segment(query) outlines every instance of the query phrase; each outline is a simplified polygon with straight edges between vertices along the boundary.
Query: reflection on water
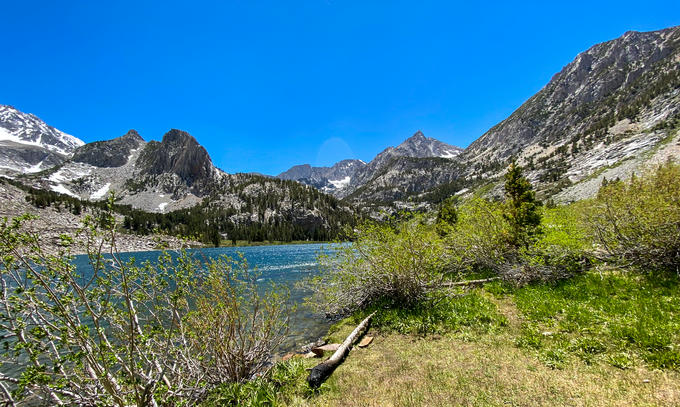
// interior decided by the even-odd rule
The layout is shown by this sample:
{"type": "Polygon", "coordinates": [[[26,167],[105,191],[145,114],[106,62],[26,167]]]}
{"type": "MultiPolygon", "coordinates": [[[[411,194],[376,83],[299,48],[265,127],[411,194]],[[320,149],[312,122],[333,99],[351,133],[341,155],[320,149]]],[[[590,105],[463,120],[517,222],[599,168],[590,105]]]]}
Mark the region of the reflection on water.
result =
{"type": "MultiPolygon", "coordinates": [[[[324,317],[313,313],[307,308],[302,305],[302,301],[310,294],[294,286],[301,280],[315,276],[320,272],[317,257],[321,251],[328,253],[334,245],[324,244],[302,244],[291,245],[215,248],[193,249],[188,250],[199,256],[204,256],[208,259],[226,255],[236,259],[239,253],[243,254],[251,268],[257,268],[261,275],[258,281],[264,288],[272,282],[287,285],[291,291],[290,303],[298,306],[291,318],[289,334],[282,346],[281,352],[298,349],[304,344],[314,341],[325,334],[331,324],[324,317]]],[[[132,257],[138,265],[147,261],[155,262],[161,253],[160,251],[125,253],[121,254],[122,260],[126,261],[132,257]]],[[[74,261],[80,275],[87,275],[91,273],[87,255],[76,256],[74,261]]]]}

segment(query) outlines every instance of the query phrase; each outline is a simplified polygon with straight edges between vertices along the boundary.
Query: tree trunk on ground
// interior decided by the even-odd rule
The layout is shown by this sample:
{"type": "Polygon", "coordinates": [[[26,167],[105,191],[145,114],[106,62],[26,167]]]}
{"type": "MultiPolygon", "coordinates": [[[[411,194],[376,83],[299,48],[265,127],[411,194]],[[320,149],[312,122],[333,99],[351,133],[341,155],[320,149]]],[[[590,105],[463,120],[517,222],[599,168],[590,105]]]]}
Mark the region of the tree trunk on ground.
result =
{"type": "Polygon", "coordinates": [[[314,367],[311,371],[307,379],[308,383],[312,389],[318,388],[342,361],[350,349],[356,338],[360,336],[361,332],[365,330],[375,312],[373,312],[360,323],[345,340],[330,358],[314,367]]]}
{"type": "Polygon", "coordinates": [[[471,285],[480,284],[493,281],[500,279],[500,277],[491,277],[493,278],[489,278],[476,280],[461,281],[455,282],[445,282],[440,285],[446,287],[455,286],[464,286],[471,285]]]}

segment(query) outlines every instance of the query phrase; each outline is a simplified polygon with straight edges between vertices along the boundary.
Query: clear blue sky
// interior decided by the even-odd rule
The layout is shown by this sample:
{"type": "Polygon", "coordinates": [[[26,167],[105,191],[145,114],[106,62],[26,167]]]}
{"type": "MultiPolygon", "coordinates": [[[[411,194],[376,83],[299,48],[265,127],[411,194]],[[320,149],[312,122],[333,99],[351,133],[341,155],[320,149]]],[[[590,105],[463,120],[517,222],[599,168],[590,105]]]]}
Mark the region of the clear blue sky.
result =
{"type": "Polygon", "coordinates": [[[217,166],[229,172],[257,172],[276,174],[295,164],[329,165],[342,158],[371,159],[388,145],[396,145],[420,129],[425,135],[464,147],[508,115],[549,81],[553,74],[593,44],[618,37],[628,30],[654,30],[680,24],[680,1],[548,2],[514,4],[485,2],[330,0],[292,1],[115,1],[24,1],[3,1],[0,60],[0,102],[37,115],[48,123],[87,142],[117,137],[134,127],[146,139],[160,139],[169,128],[185,129],[207,148],[217,166]]]}

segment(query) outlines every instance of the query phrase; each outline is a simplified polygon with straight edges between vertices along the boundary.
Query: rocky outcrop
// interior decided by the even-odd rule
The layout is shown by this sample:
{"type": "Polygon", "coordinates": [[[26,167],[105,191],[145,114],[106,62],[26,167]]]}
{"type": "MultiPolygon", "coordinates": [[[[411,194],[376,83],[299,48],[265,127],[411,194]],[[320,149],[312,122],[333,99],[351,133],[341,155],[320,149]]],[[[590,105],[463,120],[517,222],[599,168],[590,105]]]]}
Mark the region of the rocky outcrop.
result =
{"type": "Polygon", "coordinates": [[[134,130],[129,130],[125,135],[111,140],[101,141],[86,144],[76,150],[71,161],[88,164],[97,167],[107,168],[108,167],[120,167],[127,163],[131,158],[132,151],[141,148],[145,143],[142,137],[134,130]]]}
{"type": "Polygon", "coordinates": [[[208,193],[217,172],[206,149],[197,142],[189,133],[177,129],[173,129],[165,134],[161,142],[152,141],[147,144],[141,153],[137,162],[137,168],[141,176],[148,175],[154,176],[167,174],[175,175],[199,197],[208,193]]]}

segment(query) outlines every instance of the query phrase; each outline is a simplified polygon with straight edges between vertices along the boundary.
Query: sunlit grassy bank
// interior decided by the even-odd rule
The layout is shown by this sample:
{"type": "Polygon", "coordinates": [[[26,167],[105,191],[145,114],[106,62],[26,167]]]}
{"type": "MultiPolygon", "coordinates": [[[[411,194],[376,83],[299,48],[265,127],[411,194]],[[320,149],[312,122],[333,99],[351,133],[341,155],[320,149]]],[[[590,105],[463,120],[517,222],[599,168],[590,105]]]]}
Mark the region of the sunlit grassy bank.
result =
{"type": "MultiPolygon", "coordinates": [[[[437,307],[398,313],[388,310],[380,312],[367,335],[377,337],[367,349],[356,348],[317,393],[307,388],[305,369],[319,363],[319,359],[299,359],[277,365],[271,380],[262,380],[230,388],[211,401],[225,403],[238,395],[241,403],[314,406],[362,406],[463,405],[476,406],[499,405],[545,406],[601,405],[640,406],[649,405],[672,406],[680,404],[680,366],[678,356],[680,345],[680,295],[677,278],[657,280],[615,271],[599,272],[592,271],[566,282],[513,288],[497,283],[470,290],[465,296],[453,295],[437,307]]],[[[329,333],[329,342],[341,342],[364,314],[358,314],[335,325],[329,333]]]]}

